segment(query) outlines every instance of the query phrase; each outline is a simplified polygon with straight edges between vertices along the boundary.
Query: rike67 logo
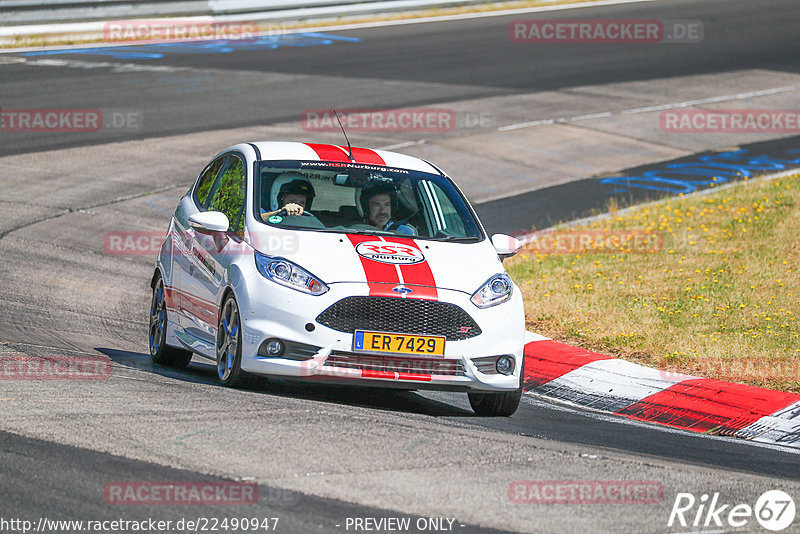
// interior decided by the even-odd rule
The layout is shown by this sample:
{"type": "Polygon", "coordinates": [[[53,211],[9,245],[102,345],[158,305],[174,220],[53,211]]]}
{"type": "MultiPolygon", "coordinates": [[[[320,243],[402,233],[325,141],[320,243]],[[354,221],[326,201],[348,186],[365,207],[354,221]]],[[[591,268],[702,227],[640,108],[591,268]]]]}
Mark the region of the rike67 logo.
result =
{"type": "Polygon", "coordinates": [[[735,505],[721,501],[718,491],[712,495],[704,494],[697,498],[692,493],[678,493],[671,512],[667,526],[693,527],[693,531],[698,528],[713,527],[758,528],[750,522],[754,518],[763,529],[777,532],[786,529],[793,523],[796,513],[795,503],[790,495],[780,490],[770,490],[762,494],[753,506],[743,503],[735,505]]]}

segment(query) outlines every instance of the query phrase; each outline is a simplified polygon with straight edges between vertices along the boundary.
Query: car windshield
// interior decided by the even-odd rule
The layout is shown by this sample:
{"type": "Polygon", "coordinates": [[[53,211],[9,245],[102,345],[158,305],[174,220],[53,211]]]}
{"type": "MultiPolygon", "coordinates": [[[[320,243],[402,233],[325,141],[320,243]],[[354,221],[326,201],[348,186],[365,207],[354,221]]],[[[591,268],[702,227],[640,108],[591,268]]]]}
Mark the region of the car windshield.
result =
{"type": "Polygon", "coordinates": [[[364,164],[314,161],[266,161],[259,163],[254,186],[255,216],[260,222],[284,228],[380,235],[390,235],[454,241],[476,241],[484,238],[472,211],[461,194],[447,177],[415,171],[364,164]],[[302,215],[291,214],[298,212],[297,204],[305,209],[302,215]]]}

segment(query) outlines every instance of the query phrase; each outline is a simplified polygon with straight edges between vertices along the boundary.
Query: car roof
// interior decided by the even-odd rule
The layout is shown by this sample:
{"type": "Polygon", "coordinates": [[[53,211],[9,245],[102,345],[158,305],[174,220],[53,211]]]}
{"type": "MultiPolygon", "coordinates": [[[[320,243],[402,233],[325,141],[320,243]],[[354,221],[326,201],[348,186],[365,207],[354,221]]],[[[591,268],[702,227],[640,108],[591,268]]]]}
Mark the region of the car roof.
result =
{"type": "MultiPolygon", "coordinates": [[[[285,160],[350,162],[347,146],[311,143],[271,141],[249,143],[259,151],[261,160],[285,160]]],[[[356,163],[370,164],[419,171],[434,174],[443,174],[440,170],[431,164],[423,160],[412,156],[384,150],[359,147],[352,147],[352,156],[356,163]]]]}

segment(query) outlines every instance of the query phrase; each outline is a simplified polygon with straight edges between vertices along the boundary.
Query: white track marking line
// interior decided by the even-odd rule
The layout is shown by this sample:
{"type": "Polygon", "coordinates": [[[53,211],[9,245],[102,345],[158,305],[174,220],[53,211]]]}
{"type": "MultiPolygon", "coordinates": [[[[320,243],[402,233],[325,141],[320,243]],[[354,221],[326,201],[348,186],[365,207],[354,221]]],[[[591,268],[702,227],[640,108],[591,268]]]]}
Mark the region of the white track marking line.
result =
{"type": "Polygon", "coordinates": [[[190,71],[205,70],[203,69],[159,65],[106,62],[97,62],[74,60],[68,60],[56,58],[43,58],[39,59],[27,59],[25,65],[49,67],[76,68],[90,70],[105,68],[109,68],[116,73],[139,72],[163,72],[190,71]]]}
{"type": "Polygon", "coordinates": [[[733,100],[741,100],[756,97],[782,93],[791,91],[800,88],[800,85],[792,85],[742,93],[693,100],[671,104],[632,109],[623,111],[620,114],[624,115],[680,108],[711,103],[716,103],[733,100]]]}
{"type": "Polygon", "coordinates": [[[646,107],[627,109],[616,113],[612,112],[604,112],[568,117],[563,117],[552,119],[545,119],[497,127],[498,132],[511,131],[546,124],[563,123],[609,117],[615,115],[628,115],[688,107],[706,104],[740,100],[789,92],[800,89],[800,84],[796,85],[785,86],[749,92],[671,103],[646,107]]]}
{"type": "Polygon", "coordinates": [[[408,147],[426,143],[426,139],[419,139],[421,140],[411,141],[405,142],[393,145],[386,146],[378,148],[378,150],[394,150],[402,148],[406,148],[408,147]]]}

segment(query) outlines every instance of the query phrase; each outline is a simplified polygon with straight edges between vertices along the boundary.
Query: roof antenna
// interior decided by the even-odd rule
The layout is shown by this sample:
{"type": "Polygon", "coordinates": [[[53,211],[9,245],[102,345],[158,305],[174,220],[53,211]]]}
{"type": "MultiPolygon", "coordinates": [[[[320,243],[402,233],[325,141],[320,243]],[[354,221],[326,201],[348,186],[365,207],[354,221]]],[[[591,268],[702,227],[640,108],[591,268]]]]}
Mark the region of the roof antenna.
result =
{"type": "Polygon", "coordinates": [[[342,131],[347,142],[348,148],[348,156],[351,161],[352,162],[356,162],[355,161],[352,155],[352,149],[348,138],[344,129],[341,121],[335,109],[333,109],[335,115],[342,131]]]}

